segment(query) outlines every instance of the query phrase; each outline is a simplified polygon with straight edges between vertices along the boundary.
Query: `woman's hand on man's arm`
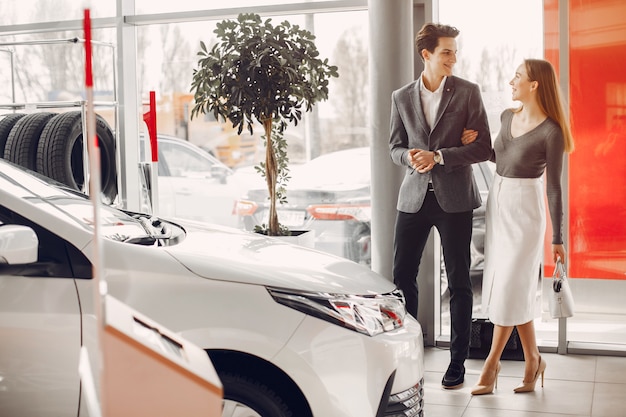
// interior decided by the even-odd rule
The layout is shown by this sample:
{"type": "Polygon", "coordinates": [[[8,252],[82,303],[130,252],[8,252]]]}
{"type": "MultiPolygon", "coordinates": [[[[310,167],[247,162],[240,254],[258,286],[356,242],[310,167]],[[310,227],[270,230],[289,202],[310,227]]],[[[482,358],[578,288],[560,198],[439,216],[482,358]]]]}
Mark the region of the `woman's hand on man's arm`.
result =
{"type": "Polygon", "coordinates": [[[464,129],[461,138],[461,142],[463,145],[467,145],[475,141],[478,135],[478,131],[469,129],[464,129]]]}

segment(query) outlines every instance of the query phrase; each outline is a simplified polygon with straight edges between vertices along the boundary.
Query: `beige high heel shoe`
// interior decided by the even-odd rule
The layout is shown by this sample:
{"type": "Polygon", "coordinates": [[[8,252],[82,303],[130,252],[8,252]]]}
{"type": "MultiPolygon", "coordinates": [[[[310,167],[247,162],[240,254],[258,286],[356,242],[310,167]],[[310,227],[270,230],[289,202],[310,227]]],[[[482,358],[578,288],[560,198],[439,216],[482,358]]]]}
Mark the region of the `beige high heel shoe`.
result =
{"type": "Polygon", "coordinates": [[[477,385],[471,389],[471,395],[482,395],[492,393],[494,389],[494,385],[496,389],[497,387],[498,375],[501,369],[501,364],[499,361],[496,369],[494,381],[490,384],[486,385],[477,385]]]}
{"type": "Polygon", "coordinates": [[[530,382],[522,382],[519,386],[514,389],[514,392],[517,393],[531,392],[535,390],[535,385],[540,375],[541,377],[541,387],[545,386],[544,385],[544,373],[547,365],[541,356],[538,368],[533,380],[530,382]]]}

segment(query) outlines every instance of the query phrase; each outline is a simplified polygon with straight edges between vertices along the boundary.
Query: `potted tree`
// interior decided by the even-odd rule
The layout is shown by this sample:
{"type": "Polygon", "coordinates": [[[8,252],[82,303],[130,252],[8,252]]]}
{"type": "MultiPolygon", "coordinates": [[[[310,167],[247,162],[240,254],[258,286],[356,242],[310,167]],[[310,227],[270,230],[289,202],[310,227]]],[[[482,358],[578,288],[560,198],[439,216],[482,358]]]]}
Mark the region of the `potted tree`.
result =
{"type": "Polygon", "coordinates": [[[314,42],[315,36],[310,32],[286,21],[274,26],[268,18],[264,22],[258,14],[240,14],[236,20],[225,20],[217,24],[215,31],[218,41],[209,51],[203,41],[200,45],[198,65],[194,70],[191,88],[195,102],[191,112],[192,118],[200,114],[212,113],[215,118],[231,122],[240,135],[245,127],[252,133],[255,120],[262,124],[265,132],[265,160],[256,167],[266,181],[270,200],[270,210],[268,224],[262,228],[264,233],[273,236],[288,234],[288,230],[279,224],[276,204],[286,202],[285,185],[288,179],[288,161],[285,141],[282,134],[289,123],[297,124],[304,112],[312,110],[312,106],[319,101],[328,99],[329,78],[338,76],[337,67],[329,64],[327,59],[322,60],[314,42]]]}

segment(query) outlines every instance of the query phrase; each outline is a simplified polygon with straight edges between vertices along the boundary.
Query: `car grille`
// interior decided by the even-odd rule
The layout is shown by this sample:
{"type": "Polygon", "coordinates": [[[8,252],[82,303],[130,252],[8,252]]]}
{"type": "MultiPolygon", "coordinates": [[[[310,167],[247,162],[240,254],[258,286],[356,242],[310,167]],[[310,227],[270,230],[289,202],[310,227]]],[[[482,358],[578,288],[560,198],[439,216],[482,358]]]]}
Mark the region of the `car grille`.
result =
{"type": "Polygon", "coordinates": [[[405,391],[390,395],[386,410],[383,415],[386,417],[423,417],[424,397],[423,379],[421,379],[419,383],[405,391]]]}

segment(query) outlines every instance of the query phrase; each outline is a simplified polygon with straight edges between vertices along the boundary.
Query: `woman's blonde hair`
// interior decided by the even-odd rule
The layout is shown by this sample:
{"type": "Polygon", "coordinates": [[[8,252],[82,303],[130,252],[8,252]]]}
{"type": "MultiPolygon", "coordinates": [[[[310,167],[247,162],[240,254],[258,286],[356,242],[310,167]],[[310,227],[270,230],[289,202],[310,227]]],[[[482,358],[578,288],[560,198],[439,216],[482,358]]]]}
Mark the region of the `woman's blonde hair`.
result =
{"type": "Polygon", "coordinates": [[[556,74],[554,68],[550,62],[540,59],[525,59],[524,62],[527,72],[529,80],[538,82],[538,103],[542,111],[550,118],[559,124],[561,128],[564,140],[564,148],[565,152],[572,152],[574,149],[574,143],[560,88],[558,84],[556,74]]]}

